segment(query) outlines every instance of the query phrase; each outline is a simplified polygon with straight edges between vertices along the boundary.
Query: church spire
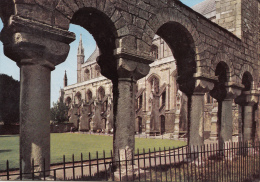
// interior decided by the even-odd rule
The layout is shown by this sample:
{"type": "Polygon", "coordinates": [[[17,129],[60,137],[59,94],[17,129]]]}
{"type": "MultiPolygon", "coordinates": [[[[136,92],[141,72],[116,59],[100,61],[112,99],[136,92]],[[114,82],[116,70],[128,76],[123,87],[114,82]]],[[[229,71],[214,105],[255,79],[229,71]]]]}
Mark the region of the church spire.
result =
{"type": "Polygon", "coordinates": [[[78,55],[84,55],[84,49],[82,41],[82,34],[80,34],[80,39],[78,49],[78,55]]]}
{"type": "Polygon", "coordinates": [[[67,85],[67,80],[68,82],[66,71],[65,69],[64,82],[64,87],[68,86],[67,85]]]}

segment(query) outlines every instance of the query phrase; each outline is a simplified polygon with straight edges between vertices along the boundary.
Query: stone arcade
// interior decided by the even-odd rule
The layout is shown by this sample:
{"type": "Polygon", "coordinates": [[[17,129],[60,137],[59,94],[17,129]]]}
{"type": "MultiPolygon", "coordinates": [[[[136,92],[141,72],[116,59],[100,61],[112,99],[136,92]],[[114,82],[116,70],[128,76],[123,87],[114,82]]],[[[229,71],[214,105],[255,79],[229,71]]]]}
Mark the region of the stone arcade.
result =
{"type": "MultiPolygon", "coordinates": [[[[198,13],[176,0],[54,0],[0,0],[0,16],[4,25],[1,35],[5,55],[16,62],[21,71],[20,136],[20,156],[22,160],[23,172],[31,172],[31,159],[35,158],[35,164],[39,166],[39,170],[43,169],[43,159],[45,159],[46,169],[50,169],[50,129],[49,125],[50,91],[50,73],[59,64],[65,61],[70,48],[69,44],[76,39],[74,33],[68,31],[70,23],[82,26],[92,34],[97,43],[99,54],[97,61],[101,74],[112,81],[113,105],[109,108],[113,109],[114,147],[115,151],[126,149],[134,152],[135,118],[136,113],[135,100],[144,86],[136,88],[137,81],[147,76],[155,58],[150,54],[154,38],[156,34],[168,45],[175,59],[176,65],[176,71],[175,75],[179,90],[187,96],[188,139],[190,145],[204,145],[204,114],[205,108],[204,95],[209,93],[218,102],[214,104],[214,120],[211,124],[220,143],[232,140],[232,107],[233,99],[239,106],[238,122],[241,126],[240,131],[243,136],[244,141],[250,141],[254,139],[254,129],[259,132],[257,108],[259,93],[257,89],[259,74],[258,66],[259,22],[260,5],[258,0],[220,0],[216,1],[215,19],[209,20],[212,12],[202,15],[198,13]]],[[[151,94],[153,98],[161,96],[167,98],[169,114],[175,99],[175,95],[168,95],[175,92],[176,88],[165,85],[166,94],[161,93],[163,85],[155,76],[149,79],[152,86],[151,91],[160,93],[151,94]]],[[[111,102],[106,99],[107,88],[99,88],[97,99],[101,113],[106,110],[111,102]]],[[[84,54],[79,54],[77,58],[84,62],[84,54]]],[[[156,123],[150,123],[150,129],[156,128],[156,123]]],[[[151,106],[161,104],[159,99],[151,106]]],[[[114,155],[115,161],[119,157],[116,151],[114,155]]],[[[84,98],[79,94],[75,93],[75,97],[84,98]]],[[[86,74],[86,79],[92,74],[86,74]]],[[[79,79],[81,73],[78,69],[79,79]]],[[[149,105],[148,99],[145,106],[149,105]]]]}

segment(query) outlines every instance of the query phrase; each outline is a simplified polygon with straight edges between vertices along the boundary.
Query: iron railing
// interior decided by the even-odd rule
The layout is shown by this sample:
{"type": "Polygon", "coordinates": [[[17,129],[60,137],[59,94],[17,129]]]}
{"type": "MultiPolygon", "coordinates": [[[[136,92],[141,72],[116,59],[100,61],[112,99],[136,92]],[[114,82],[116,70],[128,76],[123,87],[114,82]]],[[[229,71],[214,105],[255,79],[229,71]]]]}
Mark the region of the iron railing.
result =
{"type": "MultiPolygon", "coordinates": [[[[26,179],[39,180],[90,180],[129,181],[208,181],[251,181],[254,179],[259,179],[260,169],[260,147],[259,143],[227,143],[220,149],[218,144],[210,144],[199,147],[190,147],[186,146],[178,148],[160,149],[157,151],[154,149],[147,152],[143,149],[142,151],[137,150],[136,154],[132,157],[128,159],[129,153],[125,152],[124,159],[119,158],[119,160],[114,162],[112,157],[106,157],[104,150],[103,157],[99,156],[98,151],[94,157],[88,152],[88,160],[83,160],[83,154],[81,154],[81,160],[77,161],[74,160],[74,155],[72,155],[72,162],[66,162],[65,156],[63,156],[63,162],[59,164],[53,164],[49,170],[37,171],[37,167],[32,159],[32,169],[31,173],[23,174],[22,170],[11,170],[9,167],[9,161],[6,162],[6,170],[0,173],[0,180],[22,180],[26,179]]],[[[111,150],[110,155],[114,156],[111,150]]],[[[20,161],[20,169],[22,165],[20,161]]]]}

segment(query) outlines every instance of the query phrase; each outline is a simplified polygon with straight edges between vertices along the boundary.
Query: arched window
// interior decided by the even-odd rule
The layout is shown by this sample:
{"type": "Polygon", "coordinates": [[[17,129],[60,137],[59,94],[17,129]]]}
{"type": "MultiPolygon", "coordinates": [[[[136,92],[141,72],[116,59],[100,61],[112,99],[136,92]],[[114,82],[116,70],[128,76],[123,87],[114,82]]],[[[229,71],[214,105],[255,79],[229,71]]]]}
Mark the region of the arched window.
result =
{"type": "Polygon", "coordinates": [[[84,81],[86,81],[90,79],[90,73],[89,69],[86,69],[84,75],[84,81]]]}
{"type": "Polygon", "coordinates": [[[92,93],[89,89],[86,94],[86,102],[90,102],[92,98],[92,93]]]}
{"type": "Polygon", "coordinates": [[[156,59],[160,58],[159,57],[158,54],[158,47],[156,45],[152,45],[151,50],[151,56],[152,56],[156,59]]]}
{"type": "Polygon", "coordinates": [[[71,104],[71,97],[67,97],[65,101],[65,105],[68,106],[71,104]]]}
{"type": "Polygon", "coordinates": [[[75,104],[80,104],[81,102],[81,97],[82,99],[81,94],[80,92],[77,92],[75,96],[75,104]]]}
{"type": "Polygon", "coordinates": [[[100,68],[97,64],[95,67],[96,77],[97,77],[101,76],[100,69],[100,68]]]}
{"type": "Polygon", "coordinates": [[[98,101],[102,101],[105,96],[105,91],[103,87],[100,87],[98,90],[98,101]]]}

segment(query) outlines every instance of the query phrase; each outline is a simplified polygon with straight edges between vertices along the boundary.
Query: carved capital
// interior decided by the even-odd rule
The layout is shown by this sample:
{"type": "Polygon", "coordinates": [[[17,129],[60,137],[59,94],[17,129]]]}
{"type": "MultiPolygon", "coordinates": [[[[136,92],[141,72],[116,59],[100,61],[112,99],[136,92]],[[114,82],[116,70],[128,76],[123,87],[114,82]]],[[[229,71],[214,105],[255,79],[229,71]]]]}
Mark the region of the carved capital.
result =
{"type": "Polygon", "coordinates": [[[150,70],[150,68],[149,64],[153,62],[154,58],[139,53],[139,52],[131,50],[127,50],[124,48],[119,48],[114,50],[114,55],[100,55],[97,60],[98,63],[101,67],[101,72],[102,74],[110,79],[127,78],[131,78],[134,80],[138,80],[148,74],[150,70]]]}
{"type": "Polygon", "coordinates": [[[69,43],[75,39],[75,35],[72,33],[65,30],[52,27],[41,23],[26,19],[16,16],[10,16],[10,23],[5,27],[1,33],[1,39],[4,44],[4,52],[6,56],[15,61],[19,66],[25,62],[31,64],[54,65],[50,67],[52,67],[64,62],[67,57],[70,48],[69,43]]]}
{"type": "Polygon", "coordinates": [[[199,78],[201,79],[196,79],[195,84],[194,94],[195,93],[204,93],[208,92],[213,89],[214,85],[214,83],[208,80],[204,79],[199,78]]]}
{"type": "Polygon", "coordinates": [[[226,83],[226,90],[227,92],[225,100],[226,99],[234,99],[240,95],[241,95],[242,90],[244,86],[243,85],[239,85],[233,82],[230,82],[226,83]]]}
{"type": "Polygon", "coordinates": [[[235,102],[240,105],[245,106],[252,106],[258,103],[259,101],[259,95],[260,95],[259,91],[255,90],[251,90],[253,91],[245,91],[239,96],[235,99],[235,102]]]}

